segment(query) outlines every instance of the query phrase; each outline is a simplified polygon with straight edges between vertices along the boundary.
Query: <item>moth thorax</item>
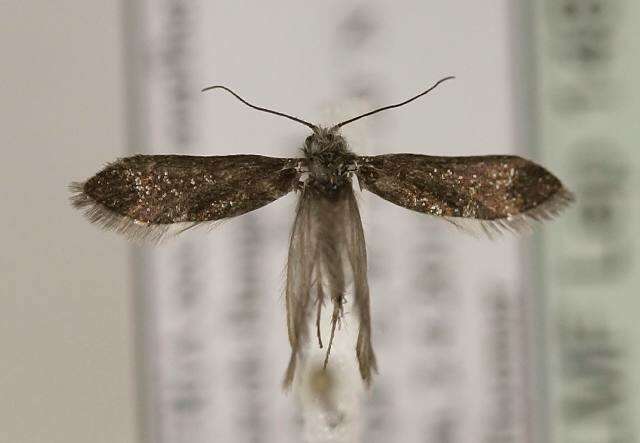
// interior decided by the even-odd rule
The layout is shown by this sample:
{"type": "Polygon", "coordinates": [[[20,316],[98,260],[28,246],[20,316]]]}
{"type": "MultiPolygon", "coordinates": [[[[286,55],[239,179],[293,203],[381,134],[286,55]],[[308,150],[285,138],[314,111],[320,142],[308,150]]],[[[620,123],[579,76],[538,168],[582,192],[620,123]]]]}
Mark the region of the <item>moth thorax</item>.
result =
{"type": "Polygon", "coordinates": [[[350,180],[344,168],[340,167],[327,166],[317,161],[312,161],[309,165],[309,179],[308,183],[325,194],[331,194],[339,190],[341,187],[350,182],[350,180]]]}
{"type": "Polygon", "coordinates": [[[350,164],[353,163],[353,154],[349,152],[345,139],[334,130],[326,129],[320,129],[318,132],[311,135],[306,139],[303,150],[306,157],[309,173],[309,179],[308,183],[323,193],[328,195],[336,191],[345,184],[350,183],[349,176],[350,164]]]}

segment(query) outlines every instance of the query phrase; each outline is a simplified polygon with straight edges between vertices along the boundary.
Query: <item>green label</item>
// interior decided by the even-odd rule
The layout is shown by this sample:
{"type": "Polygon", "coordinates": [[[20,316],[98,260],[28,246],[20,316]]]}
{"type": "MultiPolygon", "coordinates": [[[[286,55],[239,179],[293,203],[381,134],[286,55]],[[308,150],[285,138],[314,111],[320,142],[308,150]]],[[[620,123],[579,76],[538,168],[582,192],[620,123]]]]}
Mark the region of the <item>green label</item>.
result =
{"type": "Polygon", "coordinates": [[[640,73],[640,33],[637,26],[640,3],[628,0],[539,0],[534,5],[534,39],[536,68],[534,87],[537,106],[537,140],[543,164],[554,170],[577,196],[577,204],[545,231],[539,251],[544,322],[546,329],[542,351],[548,395],[540,408],[549,428],[545,433],[551,442],[581,443],[640,442],[638,392],[640,387],[640,257],[637,244],[640,231],[638,186],[640,167],[640,125],[640,85],[637,80],[640,73]]]}

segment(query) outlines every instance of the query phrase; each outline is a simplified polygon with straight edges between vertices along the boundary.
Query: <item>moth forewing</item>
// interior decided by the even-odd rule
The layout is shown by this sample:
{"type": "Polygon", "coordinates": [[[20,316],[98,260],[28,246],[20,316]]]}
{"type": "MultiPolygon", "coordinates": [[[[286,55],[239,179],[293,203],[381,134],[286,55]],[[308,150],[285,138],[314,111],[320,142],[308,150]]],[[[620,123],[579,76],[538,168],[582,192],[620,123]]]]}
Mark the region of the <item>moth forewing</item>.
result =
{"type": "Polygon", "coordinates": [[[520,232],[528,228],[530,220],[540,221],[551,218],[573,200],[573,196],[552,173],[535,163],[517,156],[501,155],[459,157],[443,157],[414,154],[389,154],[369,157],[359,157],[357,175],[362,187],[388,201],[411,210],[443,218],[459,227],[469,227],[468,221],[476,221],[479,228],[490,237],[505,231],[520,232]]]}
{"type": "Polygon", "coordinates": [[[88,219],[108,230],[114,230],[134,238],[159,239],[169,232],[181,232],[191,227],[240,215],[263,206],[277,199],[294,189],[299,180],[298,159],[276,158],[254,155],[209,156],[157,155],[137,155],[121,159],[109,165],[85,182],[72,184],[72,202],[75,207],[84,209],[88,219]]]}

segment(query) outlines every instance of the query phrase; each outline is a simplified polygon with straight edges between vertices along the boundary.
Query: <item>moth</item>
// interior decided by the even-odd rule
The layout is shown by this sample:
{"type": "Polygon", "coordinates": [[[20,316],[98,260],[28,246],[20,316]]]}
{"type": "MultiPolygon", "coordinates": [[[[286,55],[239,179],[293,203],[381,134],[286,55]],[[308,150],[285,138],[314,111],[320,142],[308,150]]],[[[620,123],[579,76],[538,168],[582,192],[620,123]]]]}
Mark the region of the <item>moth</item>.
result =
{"type": "Polygon", "coordinates": [[[377,367],[371,339],[371,321],[365,238],[353,186],[354,177],[360,187],[404,208],[441,218],[459,227],[467,220],[474,220],[489,237],[504,231],[518,232],[528,227],[531,220],[539,221],[553,217],[573,200],[572,195],[555,176],[541,166],[517,156],[501,155],[447,157],[412,154],[358,155],[351,151],[340,129],[346,125],[385,110],[402,106],[427,94],[451,77],[445,77],[423,92],[403,102],[379,108],[329,127],[315,125],[290,115],[253,105],[225,86],[212,86],[202,90],[223,89],[250,107],[304,124],[313,131],[302,144],[302,158],[277,158],[255,155],[201,156],[171,155],[137,155],[117,160],[84,182],[71,184],[73,206],[84,210],[90,221],[133,238],[161,239],[171,231],[180,232],[200,224],[236,217],[266,205],[291,192],[299,194],[290,240],[286,271],[285,299],[288,335],[291,353],[283,384],[290,387],[313,328],[320,348],[324,346],[320,330],[321,312],[327,301],[331,303],[331,325],[324,365],[328,363],[336,328],[343,314],[346,297],[350,289],[359,327],[355,351],[361,377],[368,386],[377,367]]]}

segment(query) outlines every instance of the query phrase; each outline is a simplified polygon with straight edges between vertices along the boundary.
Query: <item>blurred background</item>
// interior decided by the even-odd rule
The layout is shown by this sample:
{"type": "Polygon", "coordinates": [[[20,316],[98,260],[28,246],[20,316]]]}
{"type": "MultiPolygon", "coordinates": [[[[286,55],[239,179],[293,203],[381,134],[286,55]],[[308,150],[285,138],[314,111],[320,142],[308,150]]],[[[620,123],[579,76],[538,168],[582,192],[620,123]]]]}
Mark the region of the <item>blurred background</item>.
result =
{"type": "Polygon", "coordinates": [[[442,1],[327,1],[322,3],[153,0],[98,2],[0,1],[2,72],[0,79],[0,181],[3,191],[0,270],[0,442],[296,442],[300,441],[600,443],[640,441],[640,326],[637,321],[640,282],[639,132],[639,3],[628,0],[442,1]],[[209,84],[226,84],[252,102],[319,123],[329,123],[412,96],[447,74],[458,77],[418,102],[347,126],[344,132],[356,153],[410,152],[437,155],[519,154],[552,169],[577,196],[578,203],[533,235],[488,241],[464,235],[437,220],[411,213],[362,192],[359,198],[368,247],[374,341],[380,372],[367,392],[349,372],[352,349],[335,357],[340,390],[326,415],[336,418],[325,435],[310,431],[308,409],[325,404],[305,397],[303,388],[285,395],[280,386],[289,353],[284,316],[283,273],[296,196],[292,195],[210,231],[196,230],[158,247],[140,246],[91,225],[68,204],[67,183],[91,176],[106,163],[133,153],[297,155],[308,130],[291,122],[250,110],[226,94],[198,92],[209,84]]]}

